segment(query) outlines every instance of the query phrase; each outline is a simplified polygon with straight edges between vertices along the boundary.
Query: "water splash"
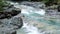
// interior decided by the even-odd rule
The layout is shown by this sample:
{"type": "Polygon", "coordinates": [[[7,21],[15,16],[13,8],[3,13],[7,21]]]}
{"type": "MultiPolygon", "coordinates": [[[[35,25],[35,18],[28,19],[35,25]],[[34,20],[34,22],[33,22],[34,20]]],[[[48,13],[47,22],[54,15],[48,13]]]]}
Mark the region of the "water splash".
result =
{"type": "Polygon", "coordinates": [[[18,4],[20,3],[8,2],[13,5],[14,5],[14,7],[21,9],[21,13],[29,15],[28,14],[36,13],[41,15],[45,15],[45,10],[37,8],[35,8],[31,6],[23,5],[18,4]]]}
{"type": "Polygon", "coordinates": [[[21,28],[26,28],[24,29],[26,33],[27,34],[44,34],[44,31],[43,33],[39,33],[38,28],[33,26],[34,25],[28,25],[28,23],[24,23],[24,26],[21,28]]]}

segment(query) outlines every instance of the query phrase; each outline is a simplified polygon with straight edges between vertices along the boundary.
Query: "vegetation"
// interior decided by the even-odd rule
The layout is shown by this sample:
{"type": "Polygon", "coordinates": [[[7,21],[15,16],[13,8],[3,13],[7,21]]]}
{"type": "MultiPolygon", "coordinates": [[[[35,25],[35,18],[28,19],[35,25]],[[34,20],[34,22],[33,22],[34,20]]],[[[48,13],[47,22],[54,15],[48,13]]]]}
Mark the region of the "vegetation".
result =
{"type": "Polygon", "coordinates": [[[7,7],[7,2],[4,0],[0,0],[0,11],[3,11],[3,9],[6,5],[7,7]]]}

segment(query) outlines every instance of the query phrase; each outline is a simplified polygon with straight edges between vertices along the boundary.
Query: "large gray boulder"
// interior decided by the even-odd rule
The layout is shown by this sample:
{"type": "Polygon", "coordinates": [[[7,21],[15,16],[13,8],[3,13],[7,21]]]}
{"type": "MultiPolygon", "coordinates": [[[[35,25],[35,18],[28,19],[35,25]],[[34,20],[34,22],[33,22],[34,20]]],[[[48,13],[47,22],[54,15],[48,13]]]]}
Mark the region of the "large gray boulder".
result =
{"type": "MultiPolygon", "coordinates": [[[[23,22],[21,16],[20,16],[16,16],[19,14],[20,15],[21,11],[21,10],[14,9],[10,11],[6,9],[7,11],[0,12],[0,34],[16,34],[16,30],[21,28],[23,26],[23,22]]],[[[10,9],[10,8],[9,7],[9,9],[10,9]]]]}
{"type": "Polygon", "coordinates": [[[23,24],[23,22],[21,18],[19,17],[13,17],[10,19],[0,19],[0,34],[10,34],[16,31],[16,30],[21,28],[23,24]]]}

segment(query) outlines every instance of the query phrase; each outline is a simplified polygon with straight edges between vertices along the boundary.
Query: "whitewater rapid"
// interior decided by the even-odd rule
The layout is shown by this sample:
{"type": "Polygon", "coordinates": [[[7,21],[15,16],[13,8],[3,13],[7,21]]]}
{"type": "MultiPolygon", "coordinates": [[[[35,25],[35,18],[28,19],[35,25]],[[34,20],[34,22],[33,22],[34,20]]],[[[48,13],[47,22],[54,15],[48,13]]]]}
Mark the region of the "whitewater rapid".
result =
{"type": "MultiPolygon", "coordinates": [[[[35,13],[39,14],[40,15],[45,15],[45,10],[36,8],[34,8],[30,6],[23,5],[19,5],[19,3],[17,3],[9,2],[15,6],[13,7],[19,8],[21,11],[21,15],[22,13],[25,17],[25,15],[29,15],[35,13]]],[[[24,22],[23,25],[22,29],[25,31],[23,32],[25,34],[24,32],[27,32],[26,34],[40,34],[44,34],[45,32],[40,33],[38,30],[38,28],[33,26],[34,25],[27,25],[29,24],[24,22]]],[[[18,34],[20,33],[23,34],[21,32],[16,33],[18,34]]]]}

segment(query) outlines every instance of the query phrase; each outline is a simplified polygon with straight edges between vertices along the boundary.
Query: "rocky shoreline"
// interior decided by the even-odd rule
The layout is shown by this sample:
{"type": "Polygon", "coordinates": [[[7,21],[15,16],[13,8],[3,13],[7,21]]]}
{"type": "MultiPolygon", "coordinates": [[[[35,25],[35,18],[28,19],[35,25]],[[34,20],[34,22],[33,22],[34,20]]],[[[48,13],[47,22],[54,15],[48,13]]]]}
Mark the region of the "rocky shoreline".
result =
{"type": "Polygon", "coordinates": [[[19,29],[23,26],[23,21],[21,17],[18,17],[17,15],[21,13],[21,10],[17,10],[18,9],[10,6],[7,8],[6,6],[6,9],[4,11],[0,11],[0,23],[2,23],[0,24],[0,34],[16,34],[16,30],[19,29]],[[11,8],[13,8],[12,10],[11,8]],[[17,17],[15,17],[16,15],[17,17]],[[9,9],[8,8],[9,8],[9,9]]]}

